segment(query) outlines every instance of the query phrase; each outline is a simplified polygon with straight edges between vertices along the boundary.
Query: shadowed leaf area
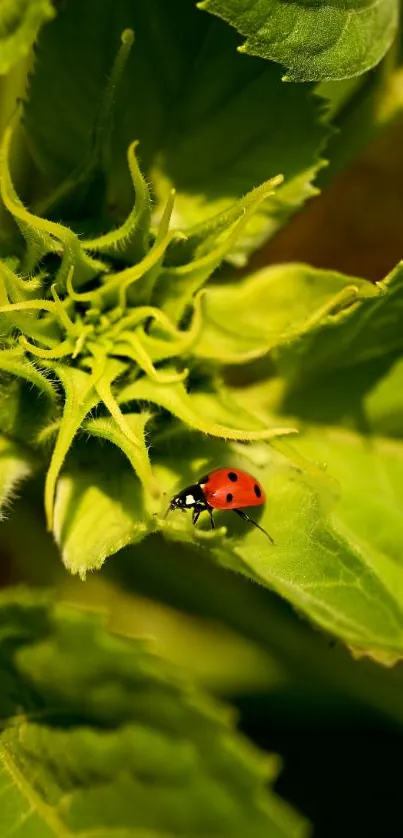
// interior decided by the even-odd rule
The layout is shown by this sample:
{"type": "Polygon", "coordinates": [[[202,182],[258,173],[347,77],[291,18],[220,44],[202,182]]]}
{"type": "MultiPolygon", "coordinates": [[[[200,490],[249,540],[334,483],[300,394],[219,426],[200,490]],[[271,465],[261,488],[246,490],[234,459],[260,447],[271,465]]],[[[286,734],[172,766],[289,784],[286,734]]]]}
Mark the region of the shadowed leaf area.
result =
{"type": "Polygon", "coordinates": [[[178,191],[172,223],[181,230],[197,227],[253,188],[281,172],[285,181],[275,197],[267,199],[247,227],[242,239],[233,250],[232,257],[238,262],[270,236],[315,192],[313,181],[323,162],[320,157],[330,129],[323,122],[323,104],[309,87],[302,89],[282,83],[279,67],[237,53],[238,37],[228,26],[198,10],[190,0],[151,0],[145,5],[125,0],[104,0],[101,6],[92,0],[69,0],[53,24],[44,30],[38,45],[35,71],[30,84],[24,121],[29,149],[39,171],[42,194],[38,206],[82,225],[113,225],[128,212],[132,203],[132,189],[124,162],[128,144],[138,139],[140,165],[150,180],[155,196],[154,214],[158,218],[172,186],[178,191]],[[100,107],[122,32],[131,26],[135,39],[125,69],[119,79],[112,134],[100,107]],[[49,195],[49,185],[56,187],[70,176],[69,193],[49,195]],[[99,130],[91,148],[91,138],[97,118],[99,130]],[[85,185],[81,173],[91,157],[85,185]],[[57,72],[58,86],[48,81],[57,72]]]}

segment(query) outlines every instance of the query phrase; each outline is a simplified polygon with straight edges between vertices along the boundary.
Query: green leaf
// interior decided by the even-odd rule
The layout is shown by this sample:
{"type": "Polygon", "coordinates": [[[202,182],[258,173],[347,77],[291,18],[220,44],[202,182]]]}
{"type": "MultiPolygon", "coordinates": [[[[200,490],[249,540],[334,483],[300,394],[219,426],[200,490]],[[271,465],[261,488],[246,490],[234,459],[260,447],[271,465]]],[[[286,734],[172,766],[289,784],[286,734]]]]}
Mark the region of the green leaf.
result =
{"type": "MultiPolygon", "coordinates": [[[[112,632],[128,637],[148,637],[152,625],[153,651],[180,667],[201,687],[211,690],[216,696],[230,697],[280,689],[290,682],[288,674],[282,664],[258,644],[245,638],[241,632],[228,629],[224,615],[222,621],[209,619],[189,613],[160,601],[157,579],[154,579],[152,598],[129,591],[120,576],[120,584],[111,584],[104,574],[92,574],[87,577],[85,585],[72,576],[66,577],[60,595],[63,601],[82,607],[102,610],[102,614],[107,616],[108,627],[112,632]]],[[[160,560],[165,570],[172,570],[170,563],[173,551],[178,555],[177,544],[157,543],[155,535],[141,545],[124,551],[124,560],[128,561],[133,569],[141,571],[146,566],[153,576],[153,564],[160,560]],[[137,548],[141,553],[140,563],[134,552],[137,548]]],[[[119,572],[118,566],[122,555],[109,564],[110,570],[119,572]]],[[[193,586],[195,581],[193,574],[188,577],[188,583],[193,586]]],[[[216,567],[209,563],[208,571],[213,571],[215,579],[216,567]]]]}
{"type": "MultiPolygon", "coordinates": [[[[87,444],[85,451],[71,456],[57,484],[54,515],[54,534],[60,549],[63,562],[68,570],[84,579],[88,572],[99,569],[107,557],[115,553],[128,544],[140,541],[153,526],[145,512],[141,484],[133,471],[125,462],[122,455],[109,445],[91,445],[87,444]]],[[[106,420],[90,420],[86,427],[90,433],[103,430],[98,426],[106,420]],[[91,428],[92,421],[97,424],[91,428]]]]}
{"type": "Polygon", "coordinates": [[[0,13],[0,74],[7,73],[31,48],[36,39],[38,33],[43,24],[52,19],[55,13],[51,0],[7,0],[1,4],[0,13]]]}
{"type": "MultiPolygon", "coordinates": [[[[274,414],[270,416],[268,410],[265,414],[264,419],[260,418],[255,411],[253,404],[249,404],[248,399],[240,398],[236,400],[232,397],[232,391],[219,379],[216,383],[216,390],[192,393],[192,402],[193,408],[199,416],[207,416],[213,420],[229,427],[242,427],[261,432],[268,427],[276,428],[277,418],[274,414]]],[[[183,426],[179,429],[183,433],[183,426]]]]}
{"type": "Polygon", "coordinates": [[[189,232],[188,245],[196,247],[189,260],[175,266],[163,268],[157,284],[156,293],[157,302],[162,306],[165,312],[177,322],[181,320],[188,306],[192,304],[194,296],[226,258],[230,256],[242,241],[242,237],[249,224],[256,216],[268,196],[272,195],[281,178],[279,177],[264,183],[254,189],[231,207],[228,211],[218,215],[189,232]]]}
{"type": "Polygon", "coordinates": [[[33,467],[33,462],[31,456],[24,450],[22,446],[15,443],[0,435],[0,520],[4,515],[4,508],[13,496],[14,492],[21,481],[30,475],[33,467]]]}
{"type": "Polygon", "coordinates": [[[51,382],[25,358],[23,350],[19,347],[15,347],[17,348],[0,350],[0,370],[27,381],[34,386],[41,392],[53,403],[56,399],[56,392],[51,382]]]}
{"type": "Polygon", "coordinates": [[[214,420],[214,406],[215,398],[214,394],[210,394],[210,402],[213,402],[212,409],[204,416],[200,414],[197,403],[187,391],[182,383],[168,385],[159,383],[148,378],[143,377],[124,388],[119,395],[119,401],[123,404],[133,401],[150,402],[167,411],[189,427],[210,435],[227,439],[249,441],[272,438],[277,436],[296,433],[292,427],[268,427],[260,423],[260,429],[250,431],[249,427],[241,426],[244,418],[241,414],[239,424],[235,415],[230,426],[225,426],[214,420]]]}
{"type": "Polygon", "coordinates": [[[306,833],[304,822],[266,787],[271,772],[267,759],[232,729],[232,714],[200,692],[164,660],[151,653],[142,641],[121,639],[106,632],[98,618],[67,606],[51,606],[37,595],[7,593],[0,602],[1,719],[0,758],[1,816],[4,837],[14,832],[23,838],[34,835],[52,836],[92,834],[105,838],[135,838],[212,835],[259,838],[297,838],[306,833]]]}
{"type": "Polygon", "coordinates": [[[55,370],[62,383],[65,393],[65,402],[55,444],[47,473],[45,487],[45,506],[48,528],[52,530],[54,509],[54,497],[58,478],[66,456],[76,435],[88,413],[99,403],[100,397],[96,390],[95,385],[98,369],[92,376],[81,370],[66,366],[58,365],[55,370]]]}
{"type": "MultiPolygon", "coordinates": [[[[84,451],[80,448],[68,458],[62,475],[58,476],[54,512],[54,534],[61,551],[63,562],[70,572],[84,578],[89,571],[99,569],[107,557],[129,544],[137,542],[156,529],[156,514],[161,511],[160,494],[167,481],[159,473],[160,463],[158,449],[153,449],[157,478],[152,475],[144,440],[142,447],[135,446],[119,428],[113,418],[100,417],[86,421],[82,426],[85,432],[113,443],[120,452],[108,445],[103,446],[87,444],[84,451]],[[144,496],[136,472],[148,489],[144,496]],[[122,456],[123,451],[133,470],[129,469],[122,456]]],[[[234,403],[230,403],[223,389],[220,400],[215,394],[201,393],[189,396],[182,384],[170,385],[158,384],[144,377],[122,390],[121,401],[133,400],[150,402],[166,408],[183,421],[204,429],[209,433],[230,438],[253,439],[267,438],[292,431],[275,427],[274,421],[261,422],[234,403]]],[[[147,413],[124,414],[124,418],[139,440],[143,437],[145,424],[151,416],[147,413]]],[[[164,429],[154,440],[164,439],[164,429]]],[[[175,432],[182,431],[179,425],[175,432]]]]}
{"type": "Polygon", "coordinates": [[[287,81],[315,81],[347,78],[361,74],[378,64],[391,45],[398,27],[398,3],[394,0],[382,0],[376,3],[369,0],[353,0],[345,4],[340,0],[332,4],[326,2],[319,5],[288,4],[281,0],[203,0],[198,6],[230,23],[247,39],[241,50],[249,54],[280,62],[287,68],[287,81]]]}
{"type": "Polygon", "coordinates": [[[383,282],[375,286],[368,285],[368,297],[316,324],[308,331],[277,350],[275,356],[280,372],[285,375],[290,385],[302,389],[307,382],[328,375],[332,370],[350,368],[359,363],[383,357],[403,348],[403,333],[401,327],[401,321],[403,305],[403,263],[399,263],[383,282]]]}
{"type": "Polygon", "coordinates": [[[62,224],[50,221],[28,211],[21,200],[15,189],[10,170],[10,162],[14,124],[9,124],[4,132],[0,148],[0,194],[5,207],[16,222],[26,242],[26,249],[20,269],[28,275],[31,275],[44,257],[49,254],[57,254],[63,256],[62,261],[57,277],[58,282],[65,285],[72,263],[74,263],[76,280],[83,282],[91,279],[107,268],[102,262],[94,260],[82,249],[79,238],[67,227],[62,224]]]}
{"type": "MultiPolygon", "coordinates": [[[[181,547],[177,541],[163,543],[160,537],[154,536],[139,547],[128,548],[108,564],[107,578],[114,580],[117,610],[122,591],[136,595],[140,591],[174,607],[208,621],[226,625],[256,643],[277,662],[288,679],[278,693],[275,681],[265,696],[265,703],[274,688],[276,707],[281,713],[287,701],[287,718],[292,713],[307,712],[306,720],[312,719],[312,712],[321,714],[327,705],[333,715],[336,695],[338,708],[356,706],[360,714],[365,706],[400,725],[403,718],[401,698],[402,673],[399,666],[392,671],[366,661],[357,662],[339,643],[329,643],[329,636],[302,618],[278,596],[260,585],[251,584],[239,575],[232,573],[212,561],[208,552],[201,553],[199,548],[181,547]]],[[[99,583],[102,576],[96,575],[90,579],[99,583]]],[[[86,586],[79,585],[84,598],[86,586]]],[[[70,579],[70,584],[80,584],[70,579]]],[[[126,635],[131,632],[122,628],[126,635]]]]}
{"type": "Polygon", "coordinates": [[[76,435],[87,416],[99,402],[103,401],[112,414],[118,427],[140,450],[141,463],[139,467],[141,476],[144,476],[144,468],[145,448],[143,439],[137,439],[131,428],[127,424],[116,402],[110,389],[111,384],[125,369],[125,365],[114,359],[106,359],[101,353],[99,358],[94,362],[91,375],[79,369],[65,365],[55,365],[54,369],[62,384],[65,392],[65,400],[62,416],[57,431],[57,436],[46,478],[45,487],[45,508],[48,527],[51,531],[53,524],[53,516],[54,496],[59,475],[65,459],[76,435]]]}
{"type": "Polygon", "coordinates": [[[371,430],[384,436],[403,437],[403,361],[400,357],[391,367],[388,373],[378,380],[368,391],[364,396],[362,402],[362,412],[371,430]]]}
{"type": "MultiPolygon", "coordinates": [[[[127,149],[131,142],[139,139],[138,155],[141,168],[146,173],[156,195],[155,222],[159,220],[172,186],[177,190],[173,224],[178,228],[190,228],[222,211],[259,184],[281,173],[286,181],[273,198],[269,198],[248,226],[241,245],[232,255],[240,261],[274,231],[316,191],[311,184],[323,163],[319,157],[330,130],[322,122],[323,103],[312,95],[312,91],[283,85],[277,66],[237,54],[238,37],[227,26],[199,12],[190,0],[149,0],[146,6],[126,0],[104,0],[95,18],[89,0],[70,0],[43,34],[38,50],[35,74],[31,80],[25,122],[28,144],[43,180],[41,196],[49,203],[49,181],[57,190],[91,151],[91,135],[123,31],[131,27],[135,33],[135,41],[116,95],[110,164],[105,172],[107,183],[104,194],[98,197],[99,214],[110,227],[130,213],[133,203],[133,189],[126,162],[127,149]],[[150,73],[150,55],[154,69],[150,73]]],[[[74,217],[80,213],[78,194],[74,217]]],[[[63,217],[58,207],[57,218],[63,217]]]]}
{"type": "Polygon", "coordinates": [[[195,529],[181,512],[173,512],[160,524],[166,537],[182,541],[194,541],[224,567],[245,575],[277,592],[313,623],[349,644],[362,649],[401,655],[403,651],[403,572],[399,558],[403,547],[403,528],[400,511],[403,501],[403,448],[401,443],[321,425],[309,427],[291,443],[284,440],[272,442],[270,447],[261,445],[245,446],[215,443],[208,446],[193,441],[161,456],[158,474],[165,483],[168,498],[181,485],[188,485],[220,462],[245,469],[262,483],[268,498],[265,506],[250,510],[251,517],[267,530],[276,543],[273,547],[263,533],[239,519],[231,512],[215,513],[216,527],[226,526],[226,535],[220,529],[208,534],[209,520],[200,520],[195,529]]]}
{"type": "MultiPolygon", "coordinates": [[[[25,371],[23,362],[17,359],[17,372],[15,372],[15,357],[4,359],[0,350],[0,433],[19,443],[34,456],[37,448],[37,439],[45,427],[54,420],[55,401],[41,396],[33,389],[29,368],[25,371]],[[8,370],[5,376],[2,370],[8,370]]],[[[35,387],[40,382],[35,382],[35,387]]]]}
{"type": "Polygon", "coordinates": [[[323,321],[333,312],[345,307],[358,299],[376,294],[376,290],[366,281],[348,277],[335,272],[319,270],[305,265],[288,263],[263,269],[239,281],[207,286],[202,297],[203,318],[201,334],[193,350],[199,357],[230,364],[241,363],[260,357],[279,345],[287,344],[323,321]]]}
{"type": "Polygon", "coordinates": [[[298,426],[302,422],[309,424],[339,425],[355,429],[364,434],[373,432],[385,436],[401,437],[403,424],[401,389],[401,362],[392,354],[349,367],[347,375],[345,368],[338,369],[302,389],[289,389],[284,379],[274,378],[270,382],[262,381],[242,389],[230,390],[237,403],[247,400],[251,410],[264,421],[266,416],[273,421],[278,421],[278,416],[287,417],[298,426]]]}
{"type": "MultiPolygon", "coordinates": [[[[329,524],[338,545],[333,561],[338,563],[340,573],[331,597],[343,603],[343,610],[353,617],[352,606],[356,598],[355,622],[361,624],[356,645],[378,648],[402,653],[403,641],[401,633],[402,619],[403,569],[400,562],[403,542],[403,529],[400,511],[403,497],[403,447],[401,442],[372,434],[368,436],[337,428],[319,426],[309,428],[297,443],[296,448],[311,459],[326,465],[328,472],[336,477],[340,484],[340,499],[332,511],[329,524]],[[389,631],[390,639],[385,643],[385,636],[389,631]],[[346,586],[342,597],[342,586],[346,586]]],[[[322,584],[329,584],[329,574],[322,584]]],[[[317,590],[322,590],[319,582],[317,590]]]]}
{"type": "Polygon", "coordinates": [[[136,441],[136,443],[120,428],[112,417],[98,417],[87,421],[84,426],[85,431],[91,435],[108,441],[117,446],[126,456],[135,472],[143,484],[151,489],[152,479],[152,474],[145,441],[145,427],[152,417],[151,413],[145,411],[141,413],[125,414],[124,420],[136,441]]]}

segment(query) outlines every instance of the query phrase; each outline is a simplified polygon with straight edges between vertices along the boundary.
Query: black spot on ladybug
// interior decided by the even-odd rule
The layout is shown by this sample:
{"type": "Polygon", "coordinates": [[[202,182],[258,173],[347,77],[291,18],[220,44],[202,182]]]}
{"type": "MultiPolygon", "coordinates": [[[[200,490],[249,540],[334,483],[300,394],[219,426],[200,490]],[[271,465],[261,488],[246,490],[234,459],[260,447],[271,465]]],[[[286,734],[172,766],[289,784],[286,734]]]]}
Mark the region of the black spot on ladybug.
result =
{"type": "Polygon", "coordinates": [[[257,498],[260,498],[262,493],[260,488],[257,483],[256,485],[255,483],[254,487],[254,491],[257,498]]]}
{"type": "Polygon", "coordinates": [[[230,493],[228,493],[226,497],[226,499],[227,503],[233,502],[232,501],[233,499],[233,495],[230,493]]]}
{"type": "Polygon", "coordinates": [[[232,482],[236,482],[238,479],[238,475],[234,472],[228,472],[228,479],[232,482]]]}
{"type": "Polygon", "coordinates": [[[207,483],[209,480],[209,475],[206,475],[199,479],[199,485],[203,485],[207,483]]]}

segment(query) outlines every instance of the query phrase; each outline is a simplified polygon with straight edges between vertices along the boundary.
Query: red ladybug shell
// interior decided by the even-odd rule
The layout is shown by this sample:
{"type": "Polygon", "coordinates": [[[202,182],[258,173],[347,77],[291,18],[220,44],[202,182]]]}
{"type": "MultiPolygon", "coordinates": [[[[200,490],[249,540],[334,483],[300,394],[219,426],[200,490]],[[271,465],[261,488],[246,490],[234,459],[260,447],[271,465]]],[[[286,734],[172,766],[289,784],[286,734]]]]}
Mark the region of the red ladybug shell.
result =
{"type": "Polygon", "coordinates": [[[239,509],[257,506],[264,504],[266,499],[265,493],[260,483],[252,476],[246,472],[233,468],[220,468],[211,472],[199,481],[206,501],[210,507],[217,509],[239,509]]]}

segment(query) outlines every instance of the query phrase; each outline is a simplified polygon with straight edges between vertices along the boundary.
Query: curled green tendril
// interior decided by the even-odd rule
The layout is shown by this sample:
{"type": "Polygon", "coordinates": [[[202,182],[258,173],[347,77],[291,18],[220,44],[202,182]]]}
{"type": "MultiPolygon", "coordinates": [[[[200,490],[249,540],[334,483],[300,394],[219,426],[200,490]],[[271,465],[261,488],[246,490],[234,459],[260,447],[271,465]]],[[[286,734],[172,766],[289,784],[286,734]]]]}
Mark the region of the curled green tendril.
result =
{"type": "Polygon", "coordinates": [[[58,346],[53,349],[43,349],[31,343],[22,335],[19,339],[19,343],[26,351],[35,356],[42,359],[54,360],[63,358],[69,355],[72,355],[74,347],[70,339],[61,342],[58,346]]]}

